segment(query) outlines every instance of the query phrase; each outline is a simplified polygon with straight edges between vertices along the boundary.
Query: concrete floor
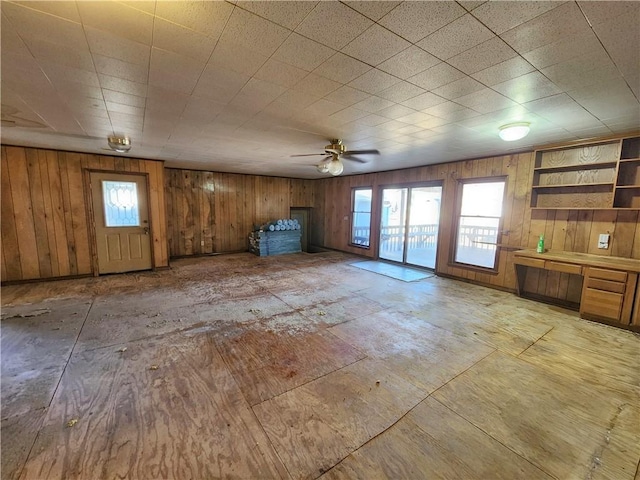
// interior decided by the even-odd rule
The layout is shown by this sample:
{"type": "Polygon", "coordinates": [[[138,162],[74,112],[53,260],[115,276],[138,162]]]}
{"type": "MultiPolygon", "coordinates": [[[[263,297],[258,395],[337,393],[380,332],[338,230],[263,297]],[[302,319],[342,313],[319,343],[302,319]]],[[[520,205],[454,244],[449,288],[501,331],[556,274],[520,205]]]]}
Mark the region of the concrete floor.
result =
{"type": "Polygon", "coordinates": [[[407,283],[349,266],[358,258],[334,252],[261,258],[243,254],[174,261],[172,270],[2,287],[2,478],[356,478],[451,478],[504,479],[525,478],[637,479],[640,456],[640,336],[580,319],[573,312],[519,298],[511,294],[438,277],[407,283]]]}

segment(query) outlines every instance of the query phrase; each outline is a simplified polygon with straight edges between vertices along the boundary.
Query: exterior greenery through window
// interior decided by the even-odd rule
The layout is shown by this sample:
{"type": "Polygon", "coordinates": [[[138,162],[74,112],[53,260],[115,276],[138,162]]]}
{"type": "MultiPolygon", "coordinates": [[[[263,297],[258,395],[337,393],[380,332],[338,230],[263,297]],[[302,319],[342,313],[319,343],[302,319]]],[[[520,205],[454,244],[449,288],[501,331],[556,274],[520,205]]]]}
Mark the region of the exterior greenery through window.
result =
{"type": "Polygon", "coordinates": [[[351,244],[359,246],[366,247],[370,247],[371,216],[372,192],[371,188],[352,189],[351,229],[351,244]]]}
{"type": "Polygon", "coordinates": [[[499,179],[491,178],[487,179],[465,181],[460,184],[461,190],[459,198],[459,217],[457,230],[454,262],[490,269],[496,269],[496,257],[500,223],[501,219],[505,184],[504,178],[499,179]]]}

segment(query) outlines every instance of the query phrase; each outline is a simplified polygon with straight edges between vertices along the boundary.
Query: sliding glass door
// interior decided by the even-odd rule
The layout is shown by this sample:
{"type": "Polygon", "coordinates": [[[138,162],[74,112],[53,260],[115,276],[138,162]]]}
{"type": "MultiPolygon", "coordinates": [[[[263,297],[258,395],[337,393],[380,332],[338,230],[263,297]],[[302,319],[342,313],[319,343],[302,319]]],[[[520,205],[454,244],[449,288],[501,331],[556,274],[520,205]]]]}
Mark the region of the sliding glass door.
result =
{"type": "Polygon", "coordinates": [[[436,263],[437,245],[442,187],[438,186],[426,186],[395,188],[383,188],[382,193],[381,224],[379,248],[379,258],[392,261],[434,269],[436,263]]]}

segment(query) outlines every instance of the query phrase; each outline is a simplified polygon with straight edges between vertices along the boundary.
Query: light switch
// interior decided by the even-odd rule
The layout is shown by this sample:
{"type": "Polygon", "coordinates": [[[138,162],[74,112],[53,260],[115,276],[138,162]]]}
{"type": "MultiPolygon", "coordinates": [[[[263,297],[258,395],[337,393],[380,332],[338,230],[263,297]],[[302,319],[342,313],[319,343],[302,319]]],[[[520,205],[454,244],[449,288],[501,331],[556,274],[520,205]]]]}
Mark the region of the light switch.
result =
{"type": "Polygon", "coordinates": [[[598,244],[598,249],[608,249],[609,244],[610,234],[601,234],[599,235],[598,244]]]}

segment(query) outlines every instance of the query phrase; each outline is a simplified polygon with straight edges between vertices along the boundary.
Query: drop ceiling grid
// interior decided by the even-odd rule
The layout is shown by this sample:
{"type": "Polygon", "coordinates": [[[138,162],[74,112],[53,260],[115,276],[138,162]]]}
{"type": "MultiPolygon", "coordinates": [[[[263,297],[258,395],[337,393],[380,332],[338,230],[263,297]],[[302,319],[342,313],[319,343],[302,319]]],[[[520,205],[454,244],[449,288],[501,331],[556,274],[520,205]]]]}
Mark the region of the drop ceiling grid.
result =
{"type": "MultiPolygon", "coordinates": [[[[229,22],[225,27],[212,28],[213,36],[203,43],[206,16],[187,12],[180,20],[172,2],[157,2],[154,21],[148,26],[152,14],[136,10],[135,17],[144,18],[140,31],[132,32],[107,22],[120,36],[99,29],[98,17],[108,15],[110,6],[98,13],[78,4],[78,17],[70,10],[47,13],[84,25],[86,52],[91,52],[104,93],[104,102],[87,115],[91,101],[70,102],[72,115],[82,119],[94,131],[104,132],[104,110],[112,117],[114,130],[123,125],[145,138],[159,138],[146,130],[163,123],[167,148],[173,144],[169,124],[180,133],[180,144],[191,137],[193,143],[204,140],[196,132],[210,132],[215,125],[225,126],[224,132],[240,130],[234,139],[245,141],[259,132],[245,126],[259,125],[269,131],[269,118],[278,123],[277,142],[287,143],[287,132],[299,127],[321,135],[296,138],[291,148],[317,148],[322,145],[322,136],[337,135],[347,131],[372,133],[359,139],[385,145],[376,138],[379,130],[363,130],[363,127],[384,127],[383,119],[419,129],[397,136],[396,143],[426,146],[435,141],[446,142],[449,134],[480,133],[489,137],[501,122],[535,112],[562,131],[576,121],[578,130],[608,128],[599,121],[601,117],[613,117],[617,110],[594,100],[603,89],[572,83],[572,68],[582,67],[572,54],[540,72],[525,58],[530,51],[545,59],[545,44],[536,36],[530,43],[518,44],[518,29],[531,30],[533,25],[553,34],[559,21],[549,13],[550,7],[574,14],[574,3],[519,2],[518,15],[497,14],[496,5],[482,4],[468,12],[456,4],[446,6],[410,5],[399,2],[377,7],[351,3],[283,3],[281,7],[241,2],[236,6],[219,2],[229,22]],[[534,101],[563,93],[545,73],[576,87],[576,96],[599,112],[595,117],[574,100],[566,115],[556,108],[541,106],[534,101]],[[240,42],[248,56],[232,66],[240,71],[235,79],[212,78],[211,72],[230,61],[228,52],[240,42]],[[324,14],[335,29],[348,19],[359,27],[340,37],[340,46],[321,29],[324,14]],[[443,51],[441,46],[464,31],[464,25],[475,31],[473,38],[463,43],[462,51],[443,51]],[[434,8],[428,25],[418,25],[410,18],[417,9],[434,8]],[[306,43],[302,52],[310,52],[310,59],[300,58],[290,40],[287,51],[281,50],[292,37],[306,43]],[[404,70],[395,57],[421,62],[418,73],[404,70]],[[150,45],[150,66],[146,74],[134,65],[144,65],[145,56],[137,45],[150,45]],[[117,42],[122,59],[103,55],[111,40],[117,42]],[[503,40],[511,35],[521,50],[513,51],[503,40]],[[404,115],[391,114],[393,106],[406,108],[404,115]],[[207,97],[206,107],[195,108],[201,97],[207,97]],[[551,27],[543,27],[545,14],[552,20],[551,27]],[[465,121],[479,119],[471,131],[465,121]],[[440,73],[440,80],[434,83],[432,73],[440,73]],[[432,53],[419,49],[419,45],[432,49],[432,53]],[[381,48],[364,48],[377,42],[381,48]],[[527,98],[517,97],[526,88],[527,98]],[[526,110],[513,109],[520,102],[526,110]],[[560,67],[569,60],[566,72],[560,67]],[[152,96],[152,89],[164,95],[152,96]],[[439,110],[434,102],[445,103],[439,110]],[[288,108],[299,109],[290,115],[288,108]],[[316,39],[332,45],[317,44],[316,39]]],[[[33,47],[37,58],[48,57],[48,70],[56,72],[50,57],[62,55],[48,44],[33,47]]],[[[615,93],[616,106],[632,117],[628,93],[622,84],[615,93]]],[[[583,17],[567,30],[577,35],[593,35],[583,17]]],[[[599,64],[600,82],[620,80],[618,72],[599,64]]],[[[65,74],[50,75],[58,91],[70,91],[65,74]]],[[[598,10],[601,25],[625,15],[632,18],[628,10],[613,16],[598,10]]],[[[73,68],[84,69],[80,49],[76,57],[63,59],[73,68]]],[[[278,161],[296,150],[275,157],[271,154],[260,161],[278,161]]],[[[629,49],[620,48],[622,57],[630,57],[629,49]]],[[[186,148],[180,157],[190,158],[186,148]]]]}

